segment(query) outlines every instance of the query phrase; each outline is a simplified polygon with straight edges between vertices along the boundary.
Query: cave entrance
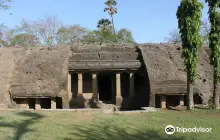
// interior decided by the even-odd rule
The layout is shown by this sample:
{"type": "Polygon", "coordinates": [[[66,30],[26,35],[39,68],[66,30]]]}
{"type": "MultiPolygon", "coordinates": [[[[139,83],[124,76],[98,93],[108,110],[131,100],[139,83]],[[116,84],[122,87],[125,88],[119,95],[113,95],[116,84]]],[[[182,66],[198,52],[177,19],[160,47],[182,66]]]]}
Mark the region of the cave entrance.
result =
{"type": "Polygon", "coordinates": [[[166,102],[167,105],[165,106],[169,107],[172,106],[170,107],[175,107],[179,105],[179,96],[177,95],[167,95],[166,98],[167,101],[166,102]]]}
{"type": "Polygon", "coordinates": [[[56,108],[59,109],[63,109],[62,103],[62,99],[63,98],[59,97],[54,98],[56,99],[56,108]]]}
{"type": "Polygon", "coordinates": [[[40,104],[42,109],[51,109],[51,99],[49,98],[41,98],[40,100],[40,104]]]}
{"type": "Polygon", "coordinates": [[[193,95],[194,104],[202,104],[202,99],[199,95],[198,93],[197,93],[193,95]]]}
{"type": "Polygon", "coordinates": [[[35,109],[35,99],[34,98],[30,98],[28,101],[29,109],[35,109]]]}
{"type": "Polygon", "coordinates": [[[113,102],[112,94],[113,92],[113,73],[99,73],[98,76],[98,86],[99,96],[99,100],[103,102],[103,103],[112,104],[113,102]]]}

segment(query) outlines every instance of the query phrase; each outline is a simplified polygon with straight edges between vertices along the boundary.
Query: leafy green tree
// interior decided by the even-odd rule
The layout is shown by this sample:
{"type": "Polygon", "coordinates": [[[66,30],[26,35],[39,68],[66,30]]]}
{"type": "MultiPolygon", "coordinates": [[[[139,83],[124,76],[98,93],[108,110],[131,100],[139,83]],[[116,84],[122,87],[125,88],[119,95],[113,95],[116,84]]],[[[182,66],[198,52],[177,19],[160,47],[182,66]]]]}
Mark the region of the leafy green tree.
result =
{"type": "Polygon", "coordinates": [[[56,39],[58,44],[67,44],[72,43],[76,41],[80,41],[83,40],[83,39],[89,32],[86,28],[82,27],[79,25],[74,25],[70,26],[62,26],[62,27],[58,29],[57,36],[57,38],[56,39]]]}
{"type": "Polygon", "coordinates": [[[4,40],[0,40],[0,48],[3,47],[8,47],[9,46],[8,42],[7,42],[4,40]]]}
{"type": "Polygon", "coordinates": [[[117,14],[118,11],[117,8],[114,7],[117,5],[117,1],[115,0],[107,0],[109,1],[105,2],[106,7],[107,6],[104,10],[104,12],[109,12],[107,13],[111,16],[111,20],[113,21],[111,21],[113,28],[114,35],[115,33],[116,35],[114,23],[114,18],[112,17],[116,14],[117,14]]]}
{"type": "Polygon", "coordinates": [[[108,19],[102,19],[98,21],[97,26],[98,30],[97,30],[94,32],[92,33],[97,34],[94,36],[100,36],[97,38],[101,39],[101,42],[109,43],[114,42],[116,41],[117,37],[112,31],[111,21],[108,19]]]}
{"type": "Polygon", "coordinates": [[[202,15],[203,4],[199,2],[197,1],[199,0],[181,0],[180,5],[178,8],[177,13],[176,13],[178,21],[178,25],[180,32],[182,42],[183,50],[182,57],[183,55],[185,66],[186,66],[187,76],[187,101],[188,99],[187,105],[187,109],[191,110],[194,106],[193,97],[193,87],[196,77],[196,73],[198,57],[198,50],[202,45],[202,38],[200,35],[200,30],[202,23],[201,19],[202,15]]]}
{"type": "Polygon", "coordinates": [[[215,108],[218,109],[219,109],[219,102],[220,82],[220,9],[220,1],[218,0],[206,0],[209,6],[209,18],[211,25],[211,30],[209,34],[209,46],[211,50],[211,64],[213,65],[214,71],[213,77],[214,81],[214,91],[213,95],[214,101],[213,103],[215,108]]]}
{"type": "Polygon", "coordinates": [[[132,35],[131,31],[127,30],[129,29],[124,28],[122,29],[121,29],[117,32],[117,36],[118,40],[117,42],[122,43],[135,43],[134,39],[132,35]]]}
{"type": "Polygon", "coordinates": [[[17,34],[19,35],[15,35],[11,40],[10,42],[11,44],[9,45],[13,46],[17,46],[30,47],[37,46],[39,43],[39,41],[36,36],[29,34],[17,34]]]}
{"type": "Polygon", "coordinates": [[[97,28],[101,29],[102,30],[106,30],[112,28],[111,24],[112,24],[110,20],[108,19],[102,19],[98,21],[97,28]]]}

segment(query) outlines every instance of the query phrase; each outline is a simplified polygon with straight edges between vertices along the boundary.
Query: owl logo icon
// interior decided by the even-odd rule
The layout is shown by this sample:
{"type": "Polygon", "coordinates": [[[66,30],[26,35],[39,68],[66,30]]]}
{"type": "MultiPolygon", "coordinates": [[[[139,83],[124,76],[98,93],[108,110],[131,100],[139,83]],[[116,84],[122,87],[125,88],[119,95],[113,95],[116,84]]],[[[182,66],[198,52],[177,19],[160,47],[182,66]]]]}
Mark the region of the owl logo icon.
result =
{"type": "Polygon", "coordinates": [[[175,130],[175,127],[172,125],[167,125],[165,128],[165,130],[166,134],[170,135],[174,134],[175,130]]]}

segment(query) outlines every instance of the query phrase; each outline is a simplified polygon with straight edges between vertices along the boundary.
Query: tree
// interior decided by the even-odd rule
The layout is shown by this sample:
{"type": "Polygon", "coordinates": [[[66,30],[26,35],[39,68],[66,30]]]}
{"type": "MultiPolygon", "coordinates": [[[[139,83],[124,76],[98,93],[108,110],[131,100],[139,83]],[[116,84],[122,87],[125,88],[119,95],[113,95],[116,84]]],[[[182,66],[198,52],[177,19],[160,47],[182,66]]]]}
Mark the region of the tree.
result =
{"type": "Polygon", "coordinates": [[[125,28],[124,28],[120,30],[119,30],[117,34],[118,38],[118,42],[121,43],[135,43],[134,39],[132,35],[131,31],[130,31],[125,28]]]}
{"type": "Polygon", "coordinates": [[[39,43],[39,41],[36,36],[29,34],[17,34],[19,35],[15,35],[11,40],[10,42],[11,44],[9,45],[13,46],[17,46],[30,47],[37,46],[39,43]]]}
{"type": "Polygon", "coordinates": [[[220,79],[220,10],[219,12],[220,5],[220,1],[218,0],[206,0],[209,6],[209,12],[208,10],[209,15],[209,19],[211,24],[211,30],[209,34],[209,46],[211,50],[211,64],[213,65],[214,71],[213,77],[214,81],[214,91],[213,95],[214,101],[213,99],[214,106],[217,110],[218,109],[220,108],[219,103],[219,95],[220,79]]]}
{"type": "MultiPolygon", "coordinates": [[[[208,35],[209,37],[210,28],[209,21],[208,23],[205,19],[202,23],[200,34],[202,36],[204,43],[205,46],[208,46],[209,42],[208,35]]],[[[179,33],[179,29],[176,29],[172,30],[170,33],[169,31],[168,37],[165,38],[165,40],[167,40],[169,42],[174,42],[176,43],[181,42],[181,37],[179,33]]]]}
{"type": "Polygon", "coordinates": [[[1,9],[6,10],[10,8],[9,4],[13,1],[11,0],[0,0],[0,10],[3,10],[1,9]]]}
{"type": "Polygon", "coordinates": [[[203,39],[205,47],[206,46],[210,45],[209,44],[209,39],[210,25],[208,21],[203,21],[202,24],[200,33],[203,39]]]}
{"type": "Polygon", "coordinates": [[[7,38],[8,28],[2,24],[0,26],[0,47],[8,47],[9,46],[9,42],[8,44],[7,38]]]}
{"type": "Polygon", "coordinates": [[[21,23],[21,26],[17,26],[16,28],[11,31],[11,38],[16,35],[19,34],[29,34],[36,37],[39,41],[40,44],[38,45],[49,46],[53,45],[57,43],[56,41],[58,29],[59,29],[61,25],[60,24],[56,17],[44,17],[46,18],[34,21],[28,21],[23,19],[21,23]]]}
{"type": "Polygon", "coordinates": [[[101,41],[102,42],[108,43],[115,42],[117,38],[116,36],[117,35],[113,33],[112,30],[111,21],[108,20],[110,19],[102,19],[98,21],[97,26],[98,30],[94,31],[93,30],[93,34],[95,34],[96,38],[98,35],[98,37],[101,41]]]}
{"type": "Polygon", "coordinates": [[[101,29],[102,30],[106,30],[112,28],[111,24],[112,24],[110,20],[108,19],[102,19],[98,21],[97,28],[101,29]]]}
{"type": "Polygon", "coordinates": [[[58,29],[57,36],[57,38],[56,39],[58,44],[65,44],[72,43],[76,41],[80,41],[84,39],[83,38],[87,35],[89,31],[85,28],[80,26],[81,25],[72,25],[70,26],[62,26],[62,27],[58,29]]]}
{"type": "Polygon", "coordinates": [[[173,42],[178,43],[176,42],[181,42],[181,36],[180,38],[179,30],[177,29],[172,30],[174,31],[169,32],[169,34],[167,38],[165,39],[169,41],[167,42],[173,42]]]}
{"type": "Polygon", "coordinates": [[[115,33],[116,35],[115,29],[113,15],[114,15],[118,12],[117,8],[114,7],[117,5],[117,1],[115,0],[107,0],[109,1],[105,2],[106,7],[107,6],[104,10],[104,12],[109,12],[107,13],[111,16],[111,20],[113,21],[111,21],[113,28],[114,35],[115,33]]]}
{"type": "Polygon", "coordinates": [[[187,109],[191,110],[194,106],[193,97],[193,86],[195,81],[196,75],[197,64],[198,56],[198,49],[201,47],[202,43],[202,38],[200,35],[200,30],[202,23],[201,19],[202,15],[203,4],[199,2],[197,1],[199,0],[181,0],[180,5],[178,8],[176,15],[177,15],[178,23],[178,29],[179,27],[182,42],[183,50],[182,54],[186,68],[187,74],[187,101],[188,99],[187,105],[187,109]]]}

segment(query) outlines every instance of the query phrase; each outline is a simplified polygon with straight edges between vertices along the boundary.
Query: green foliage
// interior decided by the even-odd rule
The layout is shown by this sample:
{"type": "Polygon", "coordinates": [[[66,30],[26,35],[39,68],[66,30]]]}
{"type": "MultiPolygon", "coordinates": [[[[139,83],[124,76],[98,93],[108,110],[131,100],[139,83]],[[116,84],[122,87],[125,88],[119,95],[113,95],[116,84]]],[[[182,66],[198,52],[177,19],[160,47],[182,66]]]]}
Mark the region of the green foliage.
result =
{"type": "Polygon", "coordinates": [[[120,30],[115,34],[113,33],[111,29],[107,28],[103,29],[102,27],[101,29],[95,30],[88,33],[88,34],[84,36],[83,41],[86,42],[94,42],[111,43],[135,43],[135,42],[132,35],[131,31],[130,31],[126,29],[125,28],[120,30]]]}
{"type": "Polygon", "coordinates": [[[11,44],[9,45],[14,46],[21,46],[26,47],[31,46],[29,47],[37,46],[39,43],[38,39],[34,35],[26,34],[17,34],[19,35],[15,35],[11,40],[11,44]]]}
{"type": "Polygon", "coordinates": [[[216,82],[220,82],[220,11],[218,10],[220,7],[220,1],[218,0],[206,0],[209,6],[209,18],[211,25],[211,29],[209,35],[209,46],[212,51],[211,54],[211,64],[213,65],[214,69],[214,76],[216,80],[216,82]]]}
{"type": "MultiPolygon", "coordinates": [[[[202,20],[202,24],[200,34],[202,36],[204,43],[204,44],[206,47],[209,43],[209,38],[210,26],[209,21],[208,23],[205,19],[203,22],[202,20]]],[[[169,42],[181,42],[181,38],[179,32],[179,30],[177,29],[172,30],[170,33],[169,31],[168,37],[165,38],[165,40],[167,40],[169,42]]]]}
{"type": "Polygon", "coordinates": [[[8,42],[4,41],[5,40],[0,40],[0,48],[3,47],[8,47],[9,46],[8,42]]]}
{"type": "Polygon", "coordinates": [[[58,44],[65,44],[72,43],[76,41],[80,41],[87,35],[89,31],[83,27],[82,27],[79,25],[73,25],[71,26],[62,26],[62,27],[58,29],[57,36],[57,38],[56,39],[58,44]]]}
{"type": "Polygon", "coordinates": [[[214,100],[211,96],[211,98],[209,98],[208,103],[209,109],[212,109],[212,111],[215,107],[214,100]]]}
{"type": "Polygon", "coordinates": [[[98,21],[97,28],[104,30],[106,30],[112,28],[111,24],[112,24],[110,20],[108,19],[102,19],[98,21]]]}
{"type": "Polygon", "coordinates": [[[0,0],[0,11],[1,9],[6,10],[10,8],[9,4],[13,1],[11,0],[0,0]]]}
{"type": "Polygon", "coordinates": [[[196,73],[197,61],[198,57],[197,55],[199,47],[201,47],[203,41],[200,35],[200,30],[202,22],[201,21],[202,14],[201,10],[203,9],[203,4],[199,2],[197,1],[199,0],[181,0],[181,3],[177,11],[178,25],[181,37],[183,47],[183,51],[182,55],[184,58],[184,62],[186,66],[187,71],[189,75],[188,79],[189,77],[190,82],[194,82],[195,81],[196,73]]]}
{"type": "Polygon", "coordinates": [[[88,42],[98,42],[107,43],[111,43],[115,42],[116,38],[116,37],[112,31],[112,30],[107,28],[105,29],[101,28],[103,29],[100,29],[92,31],[84,37],[83,41],[88,42]]]}
{"type": "Polygon", "coordinates": [[[117,39],[118,37],[117,42],[122,43],[135,43],[134,39],[132,35],[131,31],[130,31],[125,28],[122,29],[117,32],[117,39]]]}

